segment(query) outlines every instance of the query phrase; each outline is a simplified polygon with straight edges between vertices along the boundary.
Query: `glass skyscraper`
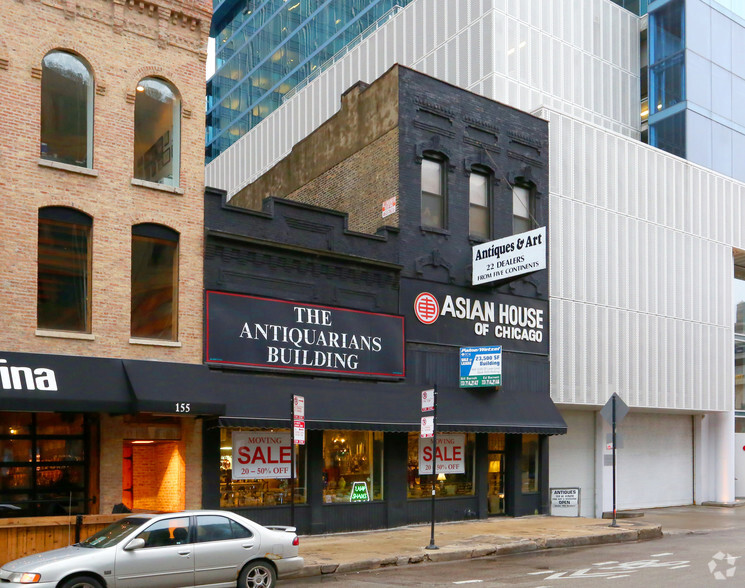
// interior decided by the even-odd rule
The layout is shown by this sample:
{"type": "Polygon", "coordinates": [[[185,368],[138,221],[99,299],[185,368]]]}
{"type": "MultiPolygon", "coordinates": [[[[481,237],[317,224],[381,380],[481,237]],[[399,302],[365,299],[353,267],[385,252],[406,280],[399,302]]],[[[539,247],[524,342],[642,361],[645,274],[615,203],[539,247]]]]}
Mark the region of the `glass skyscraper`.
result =
{"type": "Polygon", "coordinates": [[[215,39],[215,73],[207,83],[206,160],[212,160],[262,120],[282,103],[283,97],[301,81],[321,71],[323,64],[355,41],[397,9],[408,4],[412,0],[214,0],[214,14],[212,22],[212,35],[215,39]]]}

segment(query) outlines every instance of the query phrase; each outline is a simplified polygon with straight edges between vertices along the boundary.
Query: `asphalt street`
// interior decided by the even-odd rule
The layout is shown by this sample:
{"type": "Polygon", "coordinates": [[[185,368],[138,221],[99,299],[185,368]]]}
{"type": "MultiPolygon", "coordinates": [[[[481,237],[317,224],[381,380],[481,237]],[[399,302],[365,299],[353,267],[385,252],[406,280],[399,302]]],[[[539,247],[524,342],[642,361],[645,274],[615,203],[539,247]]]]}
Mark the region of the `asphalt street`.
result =
{"type": "Polygon", "coordinates": [[[657,509],[644,513],[648,522],[660,522],[663,526],[664,535],[661,539],[598,546],[551,549],[518,554],[439,563],[424,563],[364,572],[319,576],[282,582],[280,588],[297,588],[322,584],[334,584],[352,588],[363,588],[413,586],[475,586],[492,587],[515,586],[537,588],[557,586],[566,588],[598,586],[631,587],[637,586],[688,588],[707,586],[745,586],[745,512],[745,508],[685,508],[677,509],[657,509]]]}

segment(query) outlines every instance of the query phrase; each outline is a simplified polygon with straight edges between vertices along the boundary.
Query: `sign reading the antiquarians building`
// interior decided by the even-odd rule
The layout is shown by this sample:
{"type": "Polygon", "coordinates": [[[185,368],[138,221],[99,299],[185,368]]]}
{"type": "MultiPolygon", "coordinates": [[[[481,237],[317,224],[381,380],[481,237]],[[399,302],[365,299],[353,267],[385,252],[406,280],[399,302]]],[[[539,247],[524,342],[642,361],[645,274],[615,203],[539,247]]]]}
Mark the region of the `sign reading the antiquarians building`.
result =
{"type": "Polygon", "coordinates": [[[472,251],[472,283],[476,285],[515,277],[527,273],[541,270],[546,268],[546,227],[541,227],[533,230],[493,241],[473,246],[472,251]]]}
{"type": "MultiPolygon", "coordinates": [[[[465,473],[465,449],[466,437],[464,433],[457,434],[438,434],[437,439],[436,462],[437,474],[448,474],[465,473]]],[[[432,447],[432,439],[419,438],[419,475],[432,475],[432,470],[433,454],[432,447]]]]}
{"type": "Polygon", "coordinates": [[[250,296],[208,291],[206,295],[206,363],[211,364],[222,364],[274,370],[287,370],[367,377],[400,378],[405,377],[404,346],[404,318],[398,316],[250,296]]]}
{"type": "Polygon", "coordinates": [[[276,478],[291,478],[292,445],[289,432],[279,432],[275,433],[262,431],[233,431],[232,436],[232,480],[276,478]]]}
{"type": "Polygon", "coordinates": [[[468,347],[460,349],[460,376],[459,383],[460,387],[489,387],[502,385],[502,346],[489,346],[487,347],[468,347]]]}
{"type": "Polygon", "coordinates": [[[543,354],[548,353],[548,301],[515,296],[501,293],[478,292],[471,289],[454,286],[430,283],[424,288],[419,280],[401,279],[401,295],[404,307],[411,309],[413,316],[407,323],[407,337],[409,341],[454,345],[459,347],[472,346],[485,347],[497,345],[502,346],[504,351],[520,351],[543,354]]]}

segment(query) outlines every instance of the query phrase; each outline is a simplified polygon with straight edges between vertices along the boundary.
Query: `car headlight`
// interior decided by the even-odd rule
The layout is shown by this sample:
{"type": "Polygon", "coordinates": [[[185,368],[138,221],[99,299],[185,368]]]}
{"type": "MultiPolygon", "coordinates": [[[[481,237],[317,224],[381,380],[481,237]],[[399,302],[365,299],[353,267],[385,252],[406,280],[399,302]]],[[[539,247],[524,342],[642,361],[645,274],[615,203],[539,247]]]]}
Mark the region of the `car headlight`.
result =
{"type": "Polygon", "coordinates": [[[37,573],[20,572],[16,572],[11,574],[8,579],[11,583],[31,584],[40,582],[41,575],[37,573]]]}

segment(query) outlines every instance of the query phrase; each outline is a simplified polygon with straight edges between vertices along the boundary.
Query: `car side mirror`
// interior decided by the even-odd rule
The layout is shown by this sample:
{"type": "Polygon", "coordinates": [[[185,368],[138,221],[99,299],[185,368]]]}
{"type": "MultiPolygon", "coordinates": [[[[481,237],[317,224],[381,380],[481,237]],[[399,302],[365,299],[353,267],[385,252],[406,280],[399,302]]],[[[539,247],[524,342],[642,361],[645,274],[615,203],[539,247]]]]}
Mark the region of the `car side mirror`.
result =
{"type": "Polygon", "coordinates": [[[124,550],[129,551],[143,548],[145,545],[145,540],[142,538],[135,538],[128,543],[124,548],[124,550]]]}

